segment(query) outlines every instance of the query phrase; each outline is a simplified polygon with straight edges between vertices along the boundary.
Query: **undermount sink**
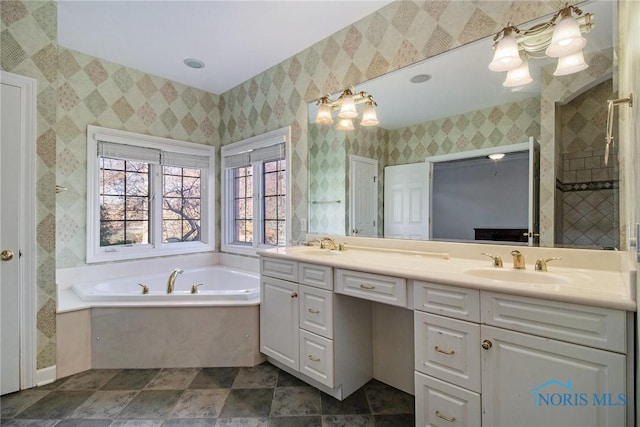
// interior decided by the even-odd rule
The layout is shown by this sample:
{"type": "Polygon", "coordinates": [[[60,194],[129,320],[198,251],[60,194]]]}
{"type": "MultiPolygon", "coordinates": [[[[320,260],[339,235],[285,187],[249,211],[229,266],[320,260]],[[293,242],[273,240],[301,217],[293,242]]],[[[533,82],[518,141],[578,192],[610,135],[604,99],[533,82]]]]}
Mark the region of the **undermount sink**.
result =
{"type": "Polygon", "coordinates": [[[509,282],[529,283],[534,284],[565,284],[571,282],[568,277],[547,272],[528,270],[521,270],[505,268],[475,268],[464,271],[464,274],[475,277],[500,281],[509,282]]]}

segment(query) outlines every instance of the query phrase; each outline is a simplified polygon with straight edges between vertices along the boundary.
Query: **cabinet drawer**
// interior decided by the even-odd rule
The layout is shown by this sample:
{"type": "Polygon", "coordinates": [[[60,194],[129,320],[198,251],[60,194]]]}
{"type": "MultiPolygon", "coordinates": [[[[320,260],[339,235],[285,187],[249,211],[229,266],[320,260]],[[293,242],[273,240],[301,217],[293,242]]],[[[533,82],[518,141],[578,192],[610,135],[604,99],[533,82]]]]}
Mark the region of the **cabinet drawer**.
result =
{"type": "Polygon", "coordinates": [[[429,375],[480,393],[481,381],[480,358],[480,325],[421,312],[415,312],[414,317],[415,359],[415,369],[429,375]]]}
{"type": "Polygon", "coordinates": [[[300,323],[300,327],[306,330],[330,339],[333,338],[333,293],[330,291],[301,285],[299,286],[300,294],[300,311],[299,315],[300,323]]]}
{"type": "Polygon", "coordinates": [[[432,313],[475,322],[480,322],[480,295],[478,290],[442,285],[419,281],[414,281],[414,293],[415,309],[432,313]]]}
{"type": "Polygon", "coordinates": [[[322,288],[322,289],[333,290],[333,271],[332,267],[310,264],[301,262],[299,265],[299,280],[301,284],[322,288]]]}
{"type": "Polygon", "coordinates": [[[319,336],[301,329],[300,332],[300,372],[330,387],[334,387],[334,374],[333,341],[319,336]]]}
{"type": "Polygon", "coordinates": [[[347,270],[340,269],[336,269],[336,292],[361,298],[398,306],[406,307],[407,303],[406,280],[401,278],[347,270]]]}
{"type": "Polygon", "coordinates": [[[624,311],[553,301],[488,292],[482,292],[481,296],[482,316],[482,323],[568,342],[624,353],[626,352],[626,324],[624,311]]]}
{"type": "Polygon", "coordinates": [[[262,275],[293,281],[298,281],[298,263],[294,261],[265,257],[260,257],[260,270],[262,275]]]}
{"type": "Polygon", "coordinates": [[[481,410],[480,395],[453,385],[416,372],[415,376],[416,426],[453,427],[468,427],[481,425],[481,410]]]}

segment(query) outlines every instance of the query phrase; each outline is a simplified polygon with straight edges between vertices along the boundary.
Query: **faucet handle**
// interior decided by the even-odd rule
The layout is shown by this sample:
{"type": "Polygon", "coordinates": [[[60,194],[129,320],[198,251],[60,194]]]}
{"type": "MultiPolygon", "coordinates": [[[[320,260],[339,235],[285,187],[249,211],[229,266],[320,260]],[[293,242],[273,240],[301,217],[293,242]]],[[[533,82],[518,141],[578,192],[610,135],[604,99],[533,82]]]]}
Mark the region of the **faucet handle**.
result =
{"type": "Polygon", "coordinates": [[[559,257],[553,257],[551,258],[545,259],[541,258],[537,260],[534,267],[535,271],[541,271],[546,272],[547,270],[547,263],[551,261],[557,260],[561,260],[563,258],[559,257]]]}
{"type": "Polygon", "coordinates": [[[492,266],[496,268],[501,268],[503,267],[503,263],[501,257],[499,256],[495,256],[491,254],[482,252],[481,255],[487,256],[491,258],[492,260],[492,266]]]}
{"type": "Polygon", "coordinates": [[[198,283],[200,284],[195,284],[191,286],[191,294],[196,294],[198,293],[198,289],[199,287],[205,285],[202,283],[198,283]]]}
{"type": "Polygon", "coordinates": [[[140,283],[139,282],[138,286],[142,287],[142,294],[147,294],[149,293],[149,289],[148,285],[140,283]]]}

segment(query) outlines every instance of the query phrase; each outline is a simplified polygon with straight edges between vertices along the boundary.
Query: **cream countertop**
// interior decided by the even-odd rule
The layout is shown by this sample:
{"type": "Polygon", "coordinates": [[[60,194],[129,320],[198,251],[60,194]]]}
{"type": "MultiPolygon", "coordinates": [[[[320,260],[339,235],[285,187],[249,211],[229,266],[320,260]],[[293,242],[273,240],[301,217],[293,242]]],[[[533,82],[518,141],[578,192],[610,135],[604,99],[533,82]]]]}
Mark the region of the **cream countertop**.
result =
{"type": "MultiPolygon", "coordinates": [[[[475,245],[461,245],[472,247],[472,251],[478,254],[478,259],[452,256],[447,252],[433,252],[349,246],[345,251],[333,251],[305,246],[282,247],[257,252],[262,256],[282,258],[353,270],[426,281],[435,283],[539,298],[636,312],[635,296],[631,284],[635,282],[635,271],[624,271],[614,264],[608,269],[584,268],[563,265],[563,259],[549,264],[547,272],[533,271],[536,258],[550,257],[545,249],[507,246],[492,249],[494,254],[503,255],[504,267],[498,274],[515,277],[517,281],[477,277],[477,274],[493,274],[490,260],[479,255],[483,248],[475,245]],[[512,270],[510,252],[516,248],[525,254],[526,271],[512,270]]],[[[571,261],[571,253],[566,250],[555,250],[557,256],[569,255],[569,259],[564,264],[577,264],[571,261]]],[[[588,258],[595,255],[583,250],[584,264],[590,266],[595,264],[589,262],[588,258]]]]}

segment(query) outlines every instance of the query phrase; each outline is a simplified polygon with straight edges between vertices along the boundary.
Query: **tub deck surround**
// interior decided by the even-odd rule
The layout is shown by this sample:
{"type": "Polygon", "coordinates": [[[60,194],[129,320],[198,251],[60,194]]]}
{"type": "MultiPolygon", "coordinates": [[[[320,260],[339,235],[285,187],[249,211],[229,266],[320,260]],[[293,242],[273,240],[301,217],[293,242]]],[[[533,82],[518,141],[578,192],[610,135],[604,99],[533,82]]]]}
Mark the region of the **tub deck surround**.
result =
{"type": "Polygon", "coordinates": [[[600,251],[583,251],[560,249],[461,244],[432,245],[428,250],[408,250],[365,247],[347,243],[347,249],[343,251],[322,250],[317,247],[299,246],[277,248],[260,251],[259,255],[269,257],[279,257],[333,267],[401,277],[462,287],[585,305],[629,311],[636,311],[635,294],[633,286],[635,273],[632,269],[625,269],[623,254],[600,251]],[[510,252],[514,249],[520,250],[525,256],[526,270],[517,272],[512,269],[510,252]],[[534,264],[538,258],[548,258],[558,255],[564,259],[550,263],[548,272],[534,271],[534,264]],[[492,268],[489,259],[480,255],[482,251],[503,257],[504,266],[501,270],[492,268]]]}

